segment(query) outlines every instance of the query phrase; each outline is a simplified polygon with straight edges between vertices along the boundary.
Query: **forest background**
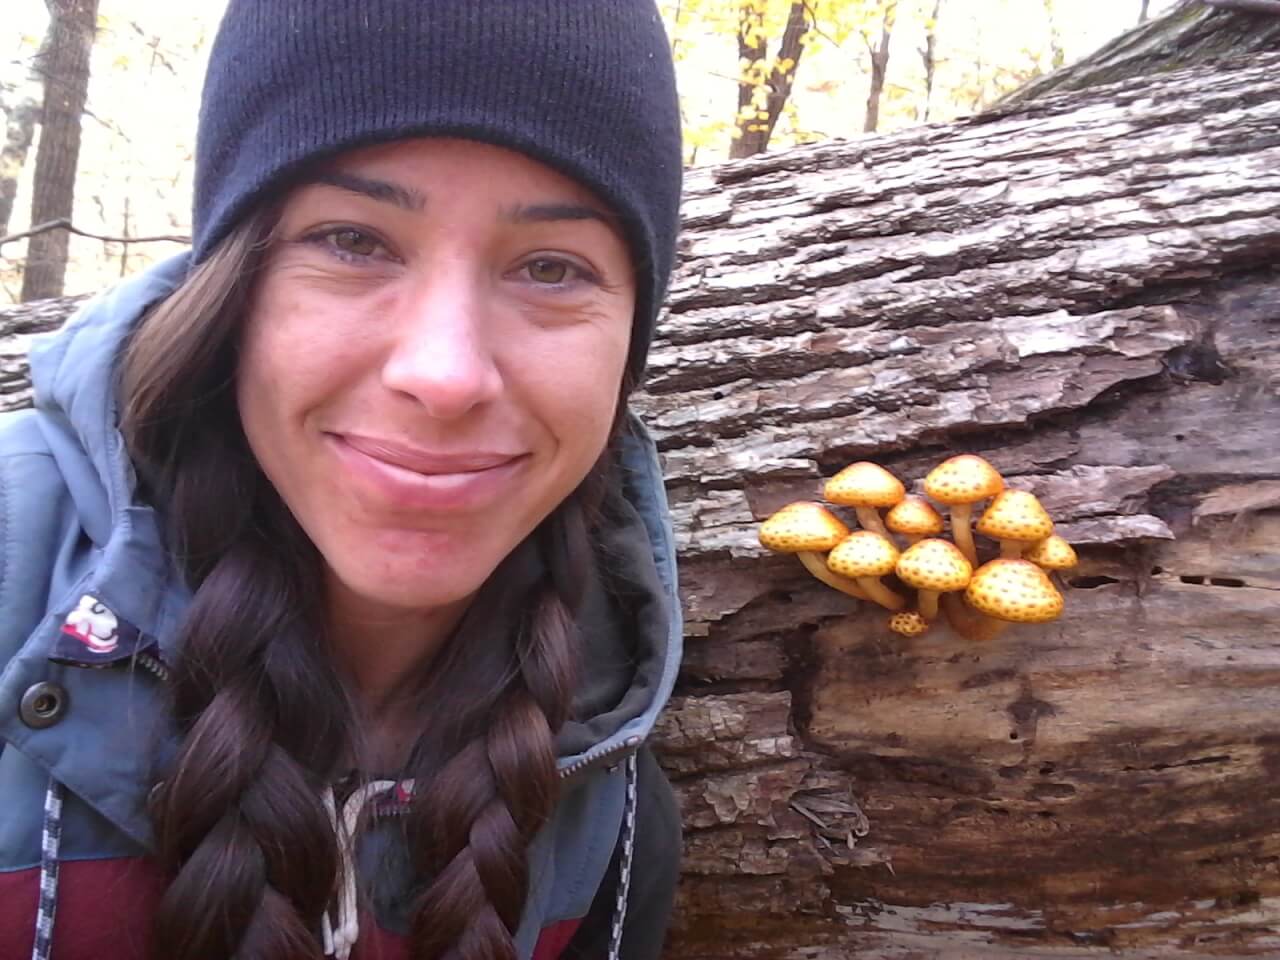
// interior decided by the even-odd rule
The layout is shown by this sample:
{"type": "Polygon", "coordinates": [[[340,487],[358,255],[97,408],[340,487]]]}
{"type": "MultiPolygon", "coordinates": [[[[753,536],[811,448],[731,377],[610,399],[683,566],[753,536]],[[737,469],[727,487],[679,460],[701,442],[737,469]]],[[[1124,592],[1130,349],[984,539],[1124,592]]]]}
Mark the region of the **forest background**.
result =
{"type": "MultiPolygon", "coordinates": [[[[787,146],[949,120],[979,111],[1029,80],[1068,64],[1146,18],[1168,10],[1175,0],[660,0],[679,70],[688,164],[701,165],[787,146]]],[[[93,24],[80,147],[61,184],[70,221],[81,234],[70,236],[64,271],[53,270],[37,285],[23,283],[29,256],[60,257],[18,238],[0,245],[0,303],[93,291],[181,248],[181,239],[189,233],[192,160],[200,86],[206,58],[226,0],[207,0],[198,5],[146,0],[5,0],[0,11],[0,106],[5,138],[0,165],[0,237],[16,237],[52,218],[32,213],[46,89],[65,95],[76,80],[50,68],[51,25],[61,16],[93,24]]]]}

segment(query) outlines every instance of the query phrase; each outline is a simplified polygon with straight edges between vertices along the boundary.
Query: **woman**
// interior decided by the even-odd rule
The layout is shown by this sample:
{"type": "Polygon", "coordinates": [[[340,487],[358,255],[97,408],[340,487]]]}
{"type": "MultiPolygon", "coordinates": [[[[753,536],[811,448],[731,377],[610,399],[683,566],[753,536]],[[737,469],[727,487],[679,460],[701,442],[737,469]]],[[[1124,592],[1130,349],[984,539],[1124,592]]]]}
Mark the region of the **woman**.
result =
{"type": "Polygon", "coordinates": [[[198,129],[194,249],[99,298],[31,356],[38,409],[8,419],[0,436],[3,548],[0,594],[0,956],[46,958],[657,957],[673,896],[680,831],[670,788],[642,744],[675,679],[680,633],[664,495],[651,442],[627,412],[673,259],[680,180],[679,124],[669,49],[651,0],[365,0],[231,0],[211,56],[198,129]]]}

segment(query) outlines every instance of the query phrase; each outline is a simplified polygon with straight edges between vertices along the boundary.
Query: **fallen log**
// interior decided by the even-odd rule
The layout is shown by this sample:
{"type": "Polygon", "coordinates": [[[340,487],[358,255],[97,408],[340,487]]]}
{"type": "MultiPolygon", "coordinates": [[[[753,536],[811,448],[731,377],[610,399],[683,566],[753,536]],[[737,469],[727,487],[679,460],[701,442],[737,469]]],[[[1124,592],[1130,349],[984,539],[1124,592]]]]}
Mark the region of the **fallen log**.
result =
{"type": "Polygon", "coordinates": [[[1280,934],[1280,416],[1280,56],[1270,54],[1007,108],[968,122],[797,150],[697,172],[688,192],[682,260],[642,405],[664,454],[681,551],[689,646],[680,690],[660,734],[666,763],[681,792],[687,832],[685,879],[669,956],[925,958],[1280,956],[1280,934]],[[759,521],[787,501],[817,497],[821,481],[852,460],[869,457],[914,484],[939,460],[962,450],[987,456],[1015,486],[1036,492],[1083,555],[1060,623],[1014,629],[985,646],[937,634],[906,641],[887,632],[883,613],[819,585],[793,561],[765,554],[754,540],[759,521]]]}
{"type": "Polygon", "coordinates": [[[1237,60],[1250,54],[1274,52],[1280,48],[1280,3],[1275,0],[1182,0],[1175,8],[1120,35],[1094,52],[1048,74],[1033,79],[1004,97],[996,109],[1001,110],[1051,94],[1060,94],[1127,79],[1149,77],[1190,67],[1204,69],[1224,60],[1237,60]]]}
{"type": "MultiPolygon", "coordinates": [[[[1268,54],[1028,103],[964,122],[777,153],[691,173],[679,267],[640,407],[664,455],[681,556],[688,650],[679,688],[655,738],[681,799],[686,831],[684,878],[667,956],[684,960],[730,956],[907,959],[1280,956],[1280,376],[1280,55],[1268,54]],[[763,553],[754,538],[758,522],[786,501],[815,497],[821,481],[855,458],[873,458],[913,485],[940,459],[964,450],[987,456],[1015,486],[1037,492],[1082,554],[1061,622],[1015,629],[982,646],[936,632],[910,642],[887,634],[881,613],[816,583],[795,562],[763,553]]],[[[0,309],[0,328],[14,332],[1,386],[12,405],[25,402],[20,339],[70,309],[63,303],[0,309]]]]}

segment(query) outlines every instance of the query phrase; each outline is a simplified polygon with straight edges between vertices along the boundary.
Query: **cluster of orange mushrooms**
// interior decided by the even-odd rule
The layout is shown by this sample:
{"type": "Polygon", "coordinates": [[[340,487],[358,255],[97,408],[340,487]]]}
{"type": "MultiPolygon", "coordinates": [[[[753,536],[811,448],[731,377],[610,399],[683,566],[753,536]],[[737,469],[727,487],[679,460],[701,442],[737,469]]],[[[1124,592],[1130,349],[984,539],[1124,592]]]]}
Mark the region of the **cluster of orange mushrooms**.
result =
{"type": "Polygon", "coordinates": [[[831,504],[854,508],[861,529],[855,531],[822,503],[805,501],[788,504],[766,520],[758,531],[761,544],[771,551],[795,554],[815,577],[845,594],[882,605],[892,611],[888,625],[892,631],[911,638],[926,633],[942,611],[953,631],[970,640],[991,640],[1011,623],[1052,621],[1060,616],[1064,603],[1049,574],[1072,568],[1078,563],[1074,549],[1053,531],[1053,521],[1032,493],[1006,488],[1002,476],[983,458],[966,453],[944,461],[927,475],[922,485],[926,495],[949,510],[952,541],[941,538],[947,523],[926,498],[908,495],[902,482],[878,465],[864,461],[851,464],[825,483],[823,497],[831,504]],[[974,508],[990,499],[976,523],[976,532],[999,542],[999,556],[981,564],[971,525],[974,508]],[[915,591],[914,603],[880,578],[893,575],[902,587],[915,591]]]}

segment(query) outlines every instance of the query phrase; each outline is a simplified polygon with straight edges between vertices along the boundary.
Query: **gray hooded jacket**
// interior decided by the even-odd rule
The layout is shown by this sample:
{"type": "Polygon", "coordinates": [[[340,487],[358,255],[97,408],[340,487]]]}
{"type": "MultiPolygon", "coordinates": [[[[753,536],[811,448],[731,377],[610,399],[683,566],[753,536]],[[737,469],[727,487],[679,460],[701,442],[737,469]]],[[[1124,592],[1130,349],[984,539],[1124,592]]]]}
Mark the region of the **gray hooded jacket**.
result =
{"type": "MultiPolygon", "coordinates": [[[[188,265],[185,254],[159,265],[90,302],[58,333],[36,344],[30,354],[37,409],[0,416],[0,957],[45,956],[56,942],[59,958],[142,957],[150,907],[161,883],[146,865],[154,844],[146,804],[158,753],[172,738],[161,679],[190,596],[168,557],[152,507],[135,498],[135,475],[117,427],[116,370],[120,349],[139,316],[183,280],[188,265]]],[[[603,590],[590,591],[581,624],[589,649],[577,720],[559,735],[562,801],[530,850],[530,891],[517,937],[521,957],[550,960],[578,933],[575,944],[599,935],[614,956],[656,956],[652,927],[659,942],[670,905],[679,828],[669,790],[643,744],[674,683],[682,646],[673,543],[656,452],[643,427],[633,417],[619,457],[626,516],[606,537],[610,557],[637,591],[624,601],[603,590]],[[612,915],[602,934],[584,932],[606,899],[612,915]],[[644,856],[632,857],[635,835],[652,832],[644,856]],[[629,884],[632,888],[632,921],[622,924],[629,884]],[[646,917],[645,896],[659,906],[646,917]]],[[[403,889],[373,893],[377,925],[393,934],[403,927],[403,889]]],[[[356,856],[361,868],[380,857],[364,840],[356,856]]]]}

